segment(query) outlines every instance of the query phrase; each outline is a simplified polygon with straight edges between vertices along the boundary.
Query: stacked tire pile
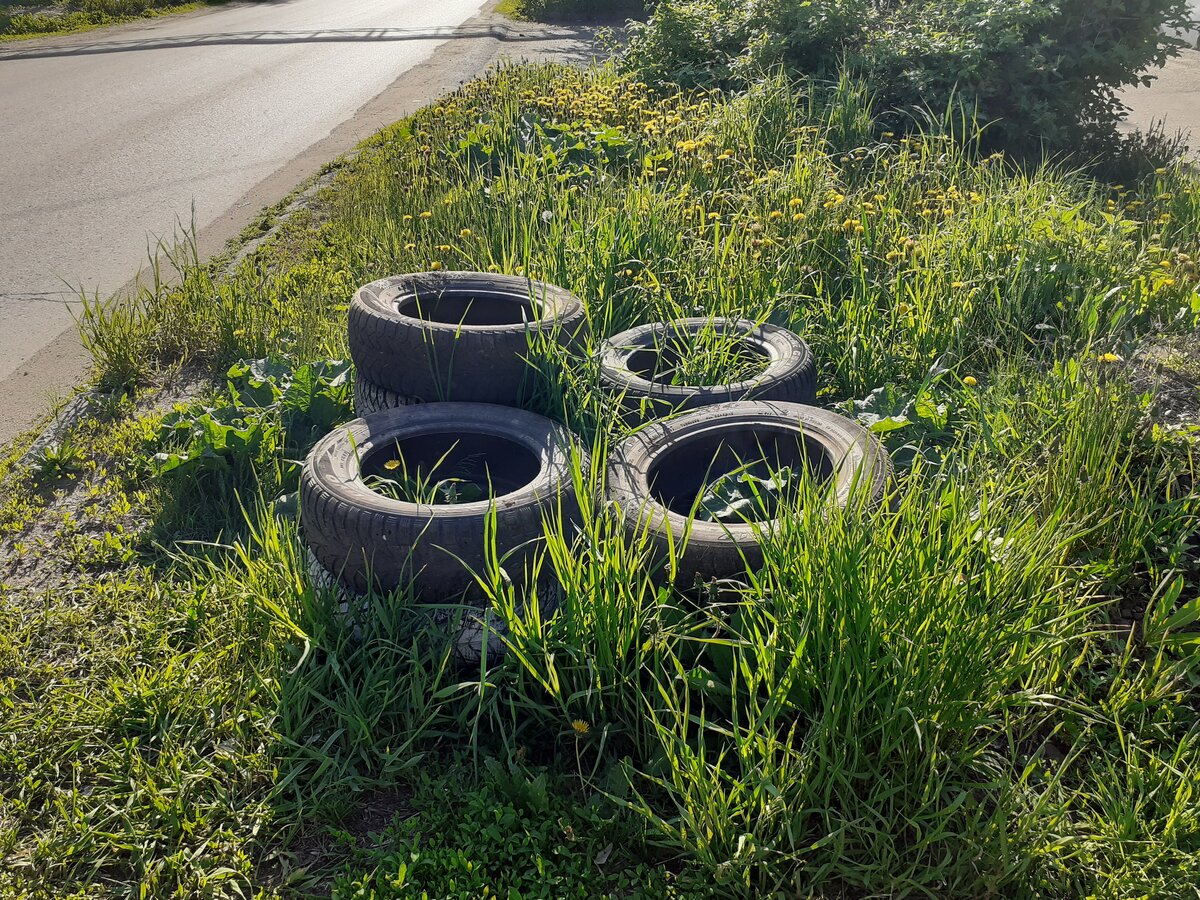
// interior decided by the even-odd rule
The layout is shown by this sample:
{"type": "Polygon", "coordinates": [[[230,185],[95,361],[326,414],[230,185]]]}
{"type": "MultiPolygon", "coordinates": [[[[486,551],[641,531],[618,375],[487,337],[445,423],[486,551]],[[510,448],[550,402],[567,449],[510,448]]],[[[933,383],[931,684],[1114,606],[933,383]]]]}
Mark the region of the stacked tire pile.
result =
{"type": "MultiPolygon", "coordinates": [[[[353,296],[348,315],[348,342],[356,368],[355,401],[358,418],[332,432],[316,444],[306,461],[301,482],[302,527],[315,580],[344,594],[343,607],[352,606],[350,595],[389,592],[410,584],[422,601],[486,605],[481,581],[499,566],[506,577],[522,577],[543,538],[543,520],[559,513],[569,522],[579,517],[572,476],[573,460],[587,457],[567,430],[553,421],[515,407],[532,373],[527,361],[533,340],[571,343],[587,339],[583,303],[560,288],[521,278],[466,272],[404,274],[366,284],[353,296]],[[371,487],[398,460],[434,476],[483,473],[490,497],[450,504],[387,496],[371,487]]],[[[468,663],[479,659],[484,629],[468,618],[458,640],[459,656],[468,663]]],[[[553,596],[544,584],[540,596],[553,596]]]]}
{"type": "MultiPolygon", "coordinates": [[[[581,353],[589,340],[584,305],[564,289],[523,278],[464,272],[438,272],[396,276],[360,287],[351,303],[348,321],[350,351],[356,365],[356,419],[320,440],[304,465],[301,488],[303,534],[321,577],[348,592],[389,591],[409,585],[422,601],[484,605],[480,582],[485,573],[524,580],[543,537],[543,521],[560,516],[568,530],[579,523],[573,468],[589,461],[578,440],[558,423],[516,407],[538,373],[529,363],[531,347],[553,345],[581,353]],[[485,491],[462,502],[384,495],[371,485],[397,466],[429,473],[459,473],[485,491]]],[[[642,326],[604,340],[598,353],[602,386],[616,414],[639,426],[607,459],[607,493],[631,534],[648,533],[664,552],[689,535],[675,572],[678,585],[731,577],[761,564],[761,522],[703,522],[694,518],[694,501],[714,475],[735,466],[743,451],[753,451],[777,465],[801,468],[832,486],[830,502],[843,503],[865,489],[868,503],[881,500],[891,473],[888,455],[858,424],[815,407],[815,366],[805,342],[785,329],[746,321],[702,318],[642,326]],[[716,386],[686,384],[676,349],[700,334],[714,336],[752,358],[747,376],[716,386]]],[[[459,649],[465,660],[479,659],[480,628],[460,637],[459,649]]],[[[552,585],[539,584],[538,596],[552,595],[552,585]]]]}

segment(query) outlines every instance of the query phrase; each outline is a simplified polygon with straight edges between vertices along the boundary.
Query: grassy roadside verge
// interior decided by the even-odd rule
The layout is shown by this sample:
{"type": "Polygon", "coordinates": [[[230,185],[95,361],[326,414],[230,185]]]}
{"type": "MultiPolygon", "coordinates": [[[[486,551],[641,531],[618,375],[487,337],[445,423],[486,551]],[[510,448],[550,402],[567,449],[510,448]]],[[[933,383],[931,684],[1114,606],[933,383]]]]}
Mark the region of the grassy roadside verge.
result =
{"type": "MultiPolygon", "coordinates": [[[[291,219],[228,279],[188,262],[180,285],[151,288],[132,306],[95,309],[85,324],[109,396],[56,452],[5,476],[0,607],[0,895],[280,896],[333,885],[340,896],[573,896],[891,893],[1185,896],[1200,880],[1198,663],[1191,634],[1196,588],[1193,392],[1167,411],[1130,380],[1148,343],[1185,352],[1194,339],[1200,190],[1195,174],[1167,169],[1123,187],[972,154],[972,137],[945,129],[903,139],[878,129],[862,93],[849,83],[826,105],[770,82],[736,99],[715,93],[659,97],[611,73],[548,68],[506,70],[379,134],[340,175],[322,204],[291,219]],[[281,355],[294,367],[344,356],[344,308],[355,285],[390,273],[439,267],[531,272],[584,297],[595,336],[661,317],[710,312],[772,320],[804,334],[821,362],[822,402],[859,415],[887,439],[903,471],[895,507],[867,519],[797,510],[735,602],[697,607],[656,585],[645,547],[624,541],[598,505],[581,535],[551,533],[549,554],[567,597],[554,620],[514,627],[510,658],[487,674],[453,671],[444,648],[415,640],[410,597],[376,598],[369,628],[356,641],[308,579],[291,516],[270,504],[295,486],[294,461],[319,429],[311,401],[300,415],[250,406],[225,375],[239,360],[281,355]],[[174,398],[148,386],[191,383],[179,412],[193,421],[230,405],[247,440],[201,449],[164,422],[174,398]],[[158,452],[213,460],[180,478],[154,462],[158,452]]],[[[586,365],[552,358],[530,403],[603,447],[620,435],[586,365]]],[[[344,391],[330,382],[315,389],[344,415],[344,391]]],[[[499,614],[512,617],[512,596],[493,584],[499,614]]]]}
{"type": "Polygon", "coordinates": [[[83,5],[71,2],[56,4],[62,7],[62,12],[24,12],[31,4],[7,1],[0,5],[0,41],[16,41],[78,33],[144,19],[186,13],[207,7],[227,5],[231,0],[151,0],[147,2],[93,2],[83,5]]]}

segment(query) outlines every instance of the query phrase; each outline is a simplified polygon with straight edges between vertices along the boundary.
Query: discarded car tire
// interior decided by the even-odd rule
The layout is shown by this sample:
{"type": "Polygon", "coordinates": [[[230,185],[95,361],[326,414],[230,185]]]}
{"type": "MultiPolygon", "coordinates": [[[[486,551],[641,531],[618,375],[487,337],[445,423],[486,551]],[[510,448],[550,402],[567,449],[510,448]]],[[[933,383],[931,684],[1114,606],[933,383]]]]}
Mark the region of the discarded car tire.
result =
{"type": "Polygon", "coordinates": [[[366,380],[359,376],[355,381],[354,392],[354,402],[356,414],[361,417],[385,410],[398,408],[412,405],[422,402],[415,398],[400,394],[366,380]]]}
{"type": "Polygon", "coordinates": [[[419,601],[432,602],[462,599],[487,570],[489,518],[494,517],[495,543],[506,573],[517,579],[544,536],[543,520],[560,513],[568,523],[579,517],[572,476],[573,456],[586,464],[586,456],[565,428],[543,417],[521,410],[474,403],[430,403],[379,412],[339,427],[318,442],[306,460],[301,477],[301,523],[305,542],[322,566],[354,591],[391,590],[412,583],[419,601]],[[372,488],[365,478],[383,473],[386,462],[400,455],[415,468],[426,465],[431,479],[436,472],[454,473],[468,466],[483,466],[492,497],[454,504],[415,502],[385,496],[372,488]]]}
{"type": "Polygon", "coordinates": [[[352,298],[348,319],[349,347],[360,378],[401,395],[425,401],[468,401],[511,405],[517,403],[533,369],[527,364],[531,339],[540,335],[567,347],[587,336],[585,309],[579,298],[562,288],[521,277],[473,272],[427,272],[388,277],[361,287],[352,298]]]}
{"type": "Polygon", "coordinates": [[[765,400],[812,404],[816,396],[816,368],[808,344],[789,330],[770,324],[759,325],[745,319],[715,319],[697,317],[637,326],[605,340],[599,352],[601,387],[611,396],[620,396],[625,409],[637,419],[648,420],[671,413],[721,403],[745,400],[765,400]],[[707,386],[669,383],[678,355],[670,346],[673,341],[692,339],[708,329],[736,339],[736,351],[761,359],[761,368],[751,377],[731,383],[707,386]]]}
{"type": "Polygon", "coordinates": [[[825,410],[800,404],[743,401],[712,406],[649,425],[629,436],[610,454],[607,465],[607,498],[619,508],[627,535],[647,534],[660,560],[666,559],[669,545],[677,548],[676,584],[685,590],[697,582],[732,578],[761,567],[764,558],[758,538],[775,523],[701,521],[689,517],[701,492],[716,476],[735,469],[748,456],[773,456],[772,465],[802,466],[828,488],[828,502],[839,507],[859,502],[867,509],[883,502],[893,471],[890,456],[875,437],[855,422],[825,410]],[[677,552],[687,534],[686,548],[677,552]]]}

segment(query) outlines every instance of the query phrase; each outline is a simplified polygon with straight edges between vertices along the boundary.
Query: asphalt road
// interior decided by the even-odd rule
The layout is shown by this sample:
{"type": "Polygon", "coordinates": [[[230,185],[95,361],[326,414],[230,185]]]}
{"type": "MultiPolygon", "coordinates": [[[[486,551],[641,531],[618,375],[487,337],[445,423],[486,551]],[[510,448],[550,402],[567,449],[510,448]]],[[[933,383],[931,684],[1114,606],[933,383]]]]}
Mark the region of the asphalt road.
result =
{"type": "MultiPolygon", "coordinates": [[[[460,26],[479,12],[486,0],[277,0],[215,10],[65,38],[0,46],[0,407],[0,443],[31,423],[52,393],[69,389],[83,371],[78,347],[60,360],[64,378],[22,376],[73,325],[71,310],[80,290],[107,295],[125,285],[147,258],[147,244],[173,235],[179,223],[208,230],[259,185],[276,180],[275,195],[262,194],[254,208],[276,201],[320,162],[297,168],[293,162],[334,134],[409,71],[463,38],[460,26]]],[[[399,116],[403,111],[383,110],[358,137],[399,116]]],[[[428,85],[434,96],[458,84],[448,77],[446,84],[428,85]]],[[[323,161],[342,149],[328,146],[323,161]]],[[[58,363],[41,359],[42,369],[58,363]]]]}
{"type": "Polygon", "coordinates": [[[1200,51],[1188,49],[1181,51],[1181,56],[1170,61],[1164,69],[1155,71],[1156,81],[1149,87],[1140,86],[1123,92],[1122,99],[1131,108],[1126,126],[1146,131],[1158,123],[1163,124],[1167,133],[1172,134],[1178,131],[1190,136],[1188,143],[1193,152],[1200,150],[1200,51]]]}

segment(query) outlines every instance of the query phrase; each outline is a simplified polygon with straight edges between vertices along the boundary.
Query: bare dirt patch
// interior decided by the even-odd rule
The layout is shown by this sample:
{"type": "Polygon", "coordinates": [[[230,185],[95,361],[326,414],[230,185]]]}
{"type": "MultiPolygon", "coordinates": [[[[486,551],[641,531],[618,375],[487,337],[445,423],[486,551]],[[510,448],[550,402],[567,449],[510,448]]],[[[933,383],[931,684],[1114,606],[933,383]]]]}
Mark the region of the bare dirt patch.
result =
{"type": "Polygon", "coordinates": [[[1160,336],[1146,340],[1130,366],[1130,379],[1134,386],[1153,395],[1150,414],[1155,423],[1167,427],[1176,427],[1200,424],[1200,333],[1181,336],[1160,336]]]}

